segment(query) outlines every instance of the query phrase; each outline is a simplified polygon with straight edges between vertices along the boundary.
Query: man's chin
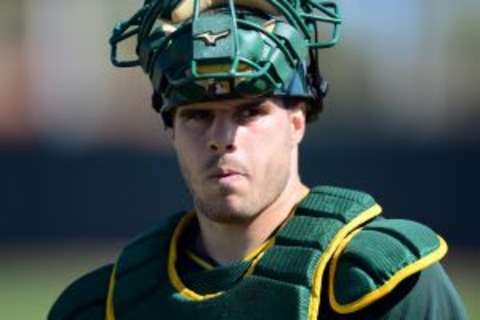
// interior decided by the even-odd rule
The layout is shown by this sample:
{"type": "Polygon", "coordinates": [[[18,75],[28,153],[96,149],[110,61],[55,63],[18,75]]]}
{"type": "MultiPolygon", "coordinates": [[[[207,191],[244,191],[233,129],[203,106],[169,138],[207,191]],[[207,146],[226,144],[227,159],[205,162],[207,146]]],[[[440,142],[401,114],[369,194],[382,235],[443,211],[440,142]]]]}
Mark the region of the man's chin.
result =
{"type": "Polygon", "coordinates": [[[248,188],[245,184],[240,181],[231,182],[225,183],[220,183],[215,181],[204,186],[204,188],[208,188],[206,193],[209,194],[209,197],[213,198],[212,201],[217,201],[227,197],[226,201],[230,200],[227,198],[232,198],[232,200],[235,198],[240,198],[245,196],[248,188]]]}
{"type": "Polygon", "coordinates": [[[209,220],[219,224],[232,225],[243,225],[248,224],[254,220],[256,216],[255,214],[243,212],[236,210],[229,210],[230,208],[225,208],[225,210],[213,211],[203,213],[209,220]]]}
{"type": "Polygon", "coordinates": [[[243,224],[251,222],[255,218],[256,214],[255,210],[251,210],[248,205],[248,200],[243,197],[239,194],[230,190],[222,190],[223,195],[218,194],[205,200],[196,202],[197,209],[207,218],[212,221],[223,224],[243,224]]]}

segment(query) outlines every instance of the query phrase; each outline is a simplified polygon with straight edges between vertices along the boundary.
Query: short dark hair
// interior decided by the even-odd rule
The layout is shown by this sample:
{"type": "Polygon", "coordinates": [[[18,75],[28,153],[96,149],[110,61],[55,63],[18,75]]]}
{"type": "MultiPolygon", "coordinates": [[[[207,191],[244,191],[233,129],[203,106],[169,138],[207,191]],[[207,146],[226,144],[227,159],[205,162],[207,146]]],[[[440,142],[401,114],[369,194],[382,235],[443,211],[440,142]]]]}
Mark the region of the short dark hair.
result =
{"type": "Polygon", "coordinates": [[[323,110],[323,99],[319,100],[315,100],[301,97],[293,97],[285,96],[281,97],[286,108],[289,109],[294,108],[303,102],[305,104],[306,120],[308,124],[318,118],[318,114],[323,110]]]}

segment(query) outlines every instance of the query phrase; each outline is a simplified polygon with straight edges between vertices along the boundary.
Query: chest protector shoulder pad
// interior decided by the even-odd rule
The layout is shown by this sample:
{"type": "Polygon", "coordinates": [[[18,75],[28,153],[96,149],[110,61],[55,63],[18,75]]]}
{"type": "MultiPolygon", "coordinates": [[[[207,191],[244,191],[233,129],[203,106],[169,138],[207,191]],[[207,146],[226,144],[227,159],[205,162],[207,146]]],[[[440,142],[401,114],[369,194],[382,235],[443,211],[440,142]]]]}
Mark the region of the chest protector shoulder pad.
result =
{"type": "Polygon", "coordinates": [[[360,310],[383,297],[393,290],[401,281],[436,262],[442,258],[447,252],[447,246],[444,240],[427,227],[414,221],[390,219],[377,219],[372,222],[350,234],[338,247],[332,259],[329,274],[329,298],[332,309],[341,314],[347,314],[360,310]]]}

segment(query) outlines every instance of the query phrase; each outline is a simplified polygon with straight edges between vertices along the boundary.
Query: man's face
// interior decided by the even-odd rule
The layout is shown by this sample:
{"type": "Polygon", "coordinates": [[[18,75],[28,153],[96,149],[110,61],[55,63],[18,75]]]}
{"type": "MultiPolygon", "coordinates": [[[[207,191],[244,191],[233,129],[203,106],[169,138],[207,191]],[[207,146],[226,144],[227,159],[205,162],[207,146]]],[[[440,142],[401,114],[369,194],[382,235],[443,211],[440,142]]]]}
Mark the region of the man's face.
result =
{"type": "Polygon", "coordinates": [[[173,143],[185,181],[193,197],[195,205],[199,212],[214,221],[222,223],[243,223],[251,221],[260,212],[274,202],[285,189],[293,177],[298,175],[297,162],[297,147],[303,136],[305,124],[304,114],[299,108],[287,110],[279,99],[236,99],[188,105],[179,107],[174,116],[173,143]]]}

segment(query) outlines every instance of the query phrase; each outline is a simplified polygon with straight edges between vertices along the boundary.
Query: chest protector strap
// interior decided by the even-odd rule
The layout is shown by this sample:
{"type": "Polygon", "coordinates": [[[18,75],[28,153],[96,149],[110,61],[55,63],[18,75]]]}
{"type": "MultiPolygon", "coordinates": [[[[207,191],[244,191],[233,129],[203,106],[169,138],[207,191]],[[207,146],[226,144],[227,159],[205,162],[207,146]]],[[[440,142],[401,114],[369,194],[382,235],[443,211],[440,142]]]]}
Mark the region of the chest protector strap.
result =
{"type": "MultiPolygon", "coordinates": [[[[196,319],[229,319],[239,320],[292,319],[317,320],[320,306],[322,280],[328,263],[335,254],[340,271],[344,263],[339,262],[339,252],[348,248],[347,243],[355,244],[349,235],[381,213],[381,209],[369,195],[355,191],[324,186],[312,189],[308,196],[299,204],[294,215],[276,234],[272,246],[254,260],[251,268],[240,282],[225,291],[199,294],[186,287],[176,270],[177,242],[192,215],[176,216],[164,226],[142,236],[124,249],[111,276],[106,313],[106,320],[170,318],[181,319],[191,319],[193,314],[196,319]]],[[[333,295],[342,303],[358,299],[370,291],[366,290],[352,296],[333,295]]],[[[345,283],[333,285],[340,289],[345,283]]]]}

